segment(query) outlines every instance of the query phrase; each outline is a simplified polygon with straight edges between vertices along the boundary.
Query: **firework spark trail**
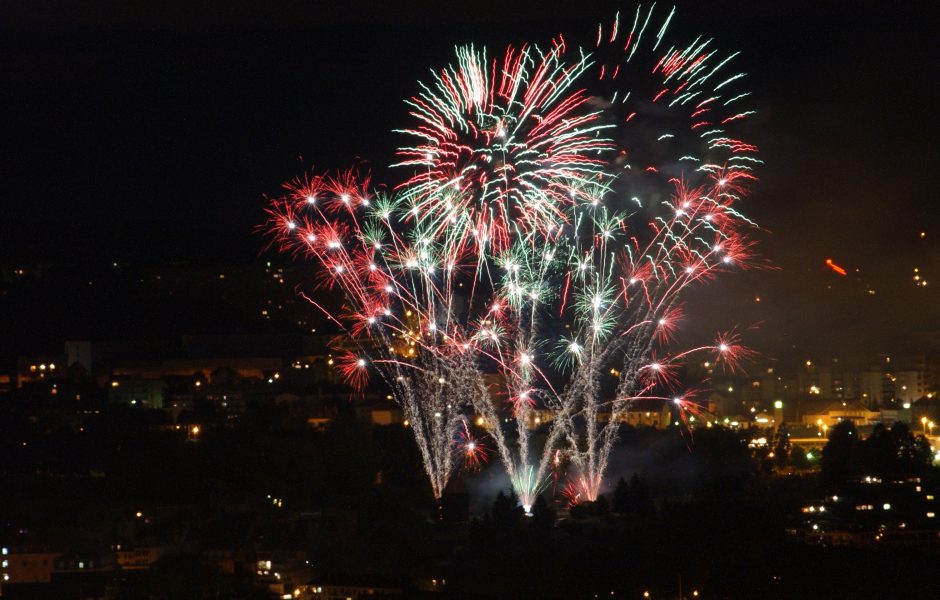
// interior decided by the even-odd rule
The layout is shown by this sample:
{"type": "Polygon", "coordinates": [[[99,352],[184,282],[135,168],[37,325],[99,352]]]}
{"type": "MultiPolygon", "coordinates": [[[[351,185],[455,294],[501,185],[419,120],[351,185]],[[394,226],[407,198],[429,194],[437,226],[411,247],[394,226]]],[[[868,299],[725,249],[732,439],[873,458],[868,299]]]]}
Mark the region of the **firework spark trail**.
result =
{"type": "Polygon", "coordinates": [[[358,352],[346,352],[339,358],[337,368],[354,387],[363,388],[370,369],[376,371],[392,391],[414,433],[435,498],[439,500],[455,467],[454,442],[465,423],[465,407],[483,390],[475,352],[463,331],[454,302],[453,290],[458,266],[451,260],[442,260],[439,248],[424,238],[406,239],[413,232],[400,228],[396,199],[370,193],[368,177],[351,170],[332,177],[316,176],[287,184],[287,195],[270,203],[266,227],[282,251],[303,255],[320,267],[321,285],[341,290],[347,304],[343,312],[335,315],[313,303],[358,344],[358,352]]]}
{"type": "Polygon", "coordinates": [[[433,74],[407,102],[413,124],[400,130],[411,142],[399,150],[397,167],[411,171],[391,196],[371,193],[368,179],[349,172],[334,177],[314,176],[291,184],[286,198],[272,203],[269,223],[285,251],[307,255],[320,265],[325,284],[342,290],[350,309],[330,317],[361,343],[362,353],[343,357],[341,368],[351,383],[363,385],[366,368],[373,367],[392,388],[412,426],[437,498],[454,467],[454,445],[470,405],[483,420],[523,506],[530,507],[563,461],[576,467],[579,499],[597,498],[620,422],[634,399],[674,399],[681,418],[698,409],[691,393],[677,393],[679,367],[692,357],[705,352],[731,370],[750,355],[734,331],[718,335],[714,344],[675,350],[676,330],[691,311],[684,303],[687,289],[752,263],[751,223],[736,207],[754,180],[757,148],[733,132],[755,112],[744,106],[750,96],[738,88],[745,74],[729,70],[738,54],[723,54],[701,37],[685,45],[668,45],[665,37],[674,13],[658,14],[652,6],[597,30],[596,49],[570,51],[560,35],[545,49],[530,45],[509,48],[501,59],[488,59],[485,49],[458,47],[455,62],[433,74]],[[617,376],[616,394],[607,399],[601,379],[609,370],[617,376]],[[486,387],[481,371],[493,366],[503,385],[486,387]],[[534,429],[545,433],[540,447],[535,447],[534,429]]]}
{"type": "MultiPolygon", "coordinates": [[[[453,211],[478,215],[471,225],[481,232],[503,231],[497,243],[466,246],[466,236],[450,246],[477,256],[480,276],[498,293],[490,321],[484,321],[482,353],[494,361],[506,385],[512,417],[507,421],[491,395],[479,395],[477,409],[491,424],[499,452],[523,505],[530,506],[547,479],[559,444],[580,472],[581,498],[596,499],[621,419],[633,399],[672,397],[676,371],[685,359],[697,353],[713,352],[730,367],[748,354],[735,339],[670,354],[668,348],[683,313],[682,297],[689,286],[704,282],[721,272],[748,266],[751,244],[741,230],[751,225],[734,207],[752,180],[755,147],[728,136],[725,125],[746,118],[752,111],[708,117],[747,95],[722,96],[717,90],[741,79],[736,76],[721,80],[708,98],[691,103],[709,79],[718,77],[734,56],[722,58],[699,39],[685,49],[669,48],[657,54],[672,13],[651,38],[653,11],[638,9],[632,31],[614,26],[607,45],[619,48],[618,30],[629,39],[615,67],[598,60],[601,85],[594,84],[607,107],[603,114],[590,113],[592,122],[613,123],[602,132],[623,147],[615,154],[607,143],[592,149],[604,167],[592,166],[597,176],[564,181],[564,194],[536,200],[556,203],[540,226],[507,228],[499,213],[476,212],[467,199],[487,200],[490,191],[466,187],[460,209],[443,190],[452,179],[440,176],[433,147],[425,144],[427,176],[420,174],[402,186],[408,195],[429,199],[412,213],[439,226],[449,219],[457,231],[468,231],[453,211]],[[613,401],[603,399],[600,376],[613,366],[620,366],[618,391],[613,401]],[[550,313],[568,323],[569,335],[553,344],[546,342],[550,313]],[[631,67],[640,74],[629,79],[649,86],[648,97],[618,89],[631,67]],[[671,127],[687,127],[658,134],[653,148],[633,143],[662,126],[663,105],[671,127]],[[531,447],[533,421],[541,414],[547,439],[541,449],[531,447]],[[556,391],[550,382],[567,373],[564,389],[556,391]],[[505,422],[515,425],[509,433],[502,430],[505,422]],[[429,184],[437,185],[435,193],[426,193],[429,184]],[[715,129],[706,117],[721,121],[715,129]],[[669,200],[653,202],[656,195],[669,200]]],[[[521,181],[503,179],[498,199],[502,210],[509,197],[532,203],[533,199],[511,189],[521,181]]],[[[495,136],[470,148],[487,153],[495,136]]],[[[682,416],[694,405],[686,401],[675,406],[682,416]]],[[[597,68],[592,56],[582,53],[581,62],[597,68]]],[[[479,118],[484,109],[461,116],[479,118]]],[[[434,234],[452,238],[442,227],[434,234]]],[[[602,47],[598,52],[608,59],[611,53],[602,47]]],[[[521,70],[506,70],[516,79],[521,70]]]]}
{"type": "MultiPolygon", "coordinates": [[[[503,462],[524,505],[531,505],[552,469],[559,444],[580,472],[581,498],[596,499],[621,419],[634,398],[670,398],[677,368],[692,355],[712,351],[730,368],[748,353],[734,338],[683,351],[668,352],[683,311],[682,297],[688,286],[705,282],[720,272],[748,266],[751,244],[741,231],[752,224],[733,207],[753,180],[757,148],[730,135],[727,130],[754,113],[737,107],[748,95],[734,89],[744,75],[724,73],[737,54],[721,55],[708,40],[697,39],[685,47],[663,45],[672,12],[657,25],[655,8],[637,8],[632,28],[620,27],[619,14],[608,35],[599,27],[596,55],[580,52],[573,68],[561,69],[565,48],[557,41],[550,51],[530,55],[528,48],[507,51],[501,74],[486,69],[486,54],[469,48],[458,50],[458,63],[436,78],[438,95],[428,87],[411,101],[421,126],[403,131],[421,139],[420,145],[401,149],[402,164],[424,168],[398,188],[411,200],[414,219],[459,254],[476,256],[479,278],[494,291],[492,315],[481,322],[481,353],[493,360],[506,385],[511,417],[505,420],[493,394],[478,396],[477,410],[487,419],[503,462]],[[553,97],[558,103],[546,119],[563,116],[566,122],[589,125],[596,138],[591,146],[580,146],[593,160],[577,160],[591,168],[572,178],[568,156],[550,154],[559,144],[549,144],[537,164],[520,159],[539,144],[539,127],[527,128],[526,117],[538,113],[527,100],[536,96],[546,73],[565,73],[553,97]],[[602,397],[601,374],[619,365],[617,396],[610,402],[602,397]],[[570,335],[551,343],[550,314],[569,324],[570,335]],[[547,431],[542,449],[532,447],[530,430],[536,423],[547,431]],[[479,163],[495,161],[500,168],[488,173],[479,163]],[[566,382],[560,392],[551,385],[560,377],[566,382]],[[590,107],[577,121],[572,110],[590,107]],[[519,89],[535,90],[516,102],[519,89]],[[533,196],[531,177],[540,179],[533,196]]],[[[695,404],[685,401],[675,405],[682,418],[695,404]]],[[[568,131],[552,133],[562,142],[570,138],[568,131]]]]}
{"type": "MultiPolygon", "coordinates": [[[[682,313],[681,299],[688,286],[706,281],[718,273],[745,265],[748,257],[744,240],[731,228],[717,231],[703,216],[710,214],[710,197],[723,186],[716,179],[712,190],[699,189],[691,193],[678,184],[668,208],[675,216],[651,222],[649,241],[640,250],[612,257],[611,248],[621,247],[638,236],[637,228],[613,228],[603,213],[590,224],[589,249],[579,248],[576,285],[572,322],[579,323],[578,334],[565,342],[576,357],[566,393],[568,403],[578,406],[577,419],[581,438],[571,450],[572,460],[582,473],[581,478],[595,487],[600,485],[622,416],[633,399],[650,396],[670,386],[672,370],[684,360],[698,353],[713,353],[731,369],[748,354],[734,333],[720,336],[714,344],[668,353],[674,330],[682,313]],[[604,401],[600,392],[600,378],[607,370],[619,366],[617,395],[613,402],[604,401]],[[706,241],[703,231],[710,233],[706,241]]],[[[582,497],[595,498],[599,490],[595,488],[582,497]]]]}
{"type": "MultiPolygon", "coordinates": [[[[421,148],[403,148],[403,154],[424,155],[426,173],[419,173],[401,187],[413,201],[412,215],[458,252],[476,255],[480,275],[498,295],[490,321],[482,320],[483,354],[493,359],[506,384],[514,429],[507,434],[492,395],[480,395],[478,409],[491,424],[499,452],[524,505],[531,505],[548,475],[556,445],[562,444],[587,483],[586,498],[596,498],[622,415],[633,398],[648,397],[675,382],[670,374],[689,355],[724,347],[721,356],[743,355],[724,343],[669,355],[666,349],[681,314],[681,295],[690,284],[704,282],[718,272],[747,265],[749,243],[739,230],[750,223],[731,206],[745,194],[756,147],[728,136],[723,126],[749,116],[751,110],[717,117],[722,127],[713,128],[706,115],[745,97],[745,93],[722,97],[717,90],[741,78],[723,79],[706,99],[689,104],[700,92],[688,92],[720,74],[733,57],[722,58],[698,40],[683,50],[672,48],[656,55],[672,15],[668,15],[655,37],[643,38],[654,12],[638,10],[633,30],[626,32],[629,42],[616,67],[600,64],[600,80],[621,78],[633,64],[651,90],[647,98],[624,93],[611,84],[605,114],[588,113],[591,124],[600,121],[604,136],[613,136],[623,150],[610,158],[609,137],[591,149],[597,158],[591,167],[596,176],[573,179],[551,168],[540,191],[563,190],[563,194],[528,196],[523,178],[496,177],[496,193],[487,188],[489,179],[461,187],[459,196],[447,189],[459,175],[442,169],[438,154],[447,154],[438,138],[427,138],[421,148]],[[554,345],[558,351],[547,361],[569,369],[566,386],[559,394],[550,384],[556,374],[541,366],[546,334],[543,319],[552,306],[571,325],[572,335],[554,345]],[[654,104],[668,105],[671,125],[688,129],[658,135],[659,149],[632,148],[637,131],[663,120],[644,119],[654,104]],[[610,365],[621,365],[616,400],[604,401],[599,378],[610,365]],[[529,445],[538,406],[548,411],[547,438],[540,452],[529,445]],[[623,187],[670,198],[659,205],[630,196],[640,210],[623,210],[623,187]],[[472,215],[475,200],[490,210],[480,210],[471,223],[454,219],[455,212],[472,215]],[[622,158],[641,156],[646,149],[650,163],[633,166],[622,158]],[[506,214],[518,209],[522,225],[507,227],[506,214]],[[547,202],[554,204],[550,210],[539,209],[540,222],[525,215],[547,202]],[[649,361],[657,350],[663,355],[656,364],[649,361]],[[467,230],[474,233],[476,245],[468,244],[467,230]]],[[[478,123],[487,117],[496,129],[487,136],[475,136],[463,150],[494,156],[493,143],[506,138],[506,112],[493,116],[492,94],[477,93],[478,103],[455,101],[453,94],[424,104],[450,107],[447,122],[478,123]]],[[[458,70],[465,78],[485,85],[485,55],[463,50],[458,70]]],[[[510,83],[499,86],[499,93],[531,85],[520,81],[519,61],[502,71],[510,83]]],[[[595,62],[582,52],[576,76],[583,76],[595,62]]],[[[541,57],[543,67],[562,56],[558,46],[541,57]]],[[[576,89],[582,82],[565,78],[566,89],[576,89]]],[[[618,36],[615,25],[608,44],[615,48],[618,36]]],[[[524,55],[508,51],[506,64],[524,55]]],[[[561,111],[580,103],[560,102],[561,111]]],[[[460,137],[448,128],[448,140],[460,137]]],[[[479,131],[469,124],[463,131],[479,131]]],[[[558,164],[550,159],[539,166],[558,164]]]]}
{"type": "MultiPolygon", "coordinates": [[[[751,355],[734,332],[719,336],[713,345],[669,352],[677,324],[685,310],[681,301],[689,285],[704,283],[720,272],[747,267],[752,259],[751,243],[743,231],[754,225],[732,206],[742,199],[754,177],[757,147],[740,140],[728,130],[755,113],[740,106],[750,95],[736,88],[745,74],[728,71],[738,53],[723,55],[711,41],[698,38],[687,45],[664,46],[665,35],[675,10],[659,16],[653,7],[638,6],[633,16],[621,24],[619,13],[610,27],[599,26],[596,47],[598,93],[607,102],[607,118],[619,125],[611,134],[618,146],[618,156],[610,168],[619,170],[615,193],[597,200],[598,206],[609,203],[623,211],[613,221],[603,218],[594,220],[594,244],[582,255],[591,257],[598,269],[587,269],[582,292],[593,293],[595,305],[610,308],[594,314],[592,328],[605,332],[611,341],[602,347],[583,341],[577,344],[580,359],[570,379],[568,394],[577,394],[579,438],[570,453],[581,474],[578,480],[584,498],[596,499],[621,420],[634,398],[668,396],[675,383],[670,373],[686,359],[700,353],[711,353],[730,371],[751,355]],[[599,377],[620,360],[616,395],[611,403],[599,395],[599,377]],[[616,264],[605,260],[612,248],[624,248],[616,264]],[[670,199],[657,207],[652,200],[655,192],[670,199]]],[[[682,419],[699,408],[688,393],[676,395],[675,407],[682,419]]],[[[592,333],[582,329],[581,341],[592,333]]]]}

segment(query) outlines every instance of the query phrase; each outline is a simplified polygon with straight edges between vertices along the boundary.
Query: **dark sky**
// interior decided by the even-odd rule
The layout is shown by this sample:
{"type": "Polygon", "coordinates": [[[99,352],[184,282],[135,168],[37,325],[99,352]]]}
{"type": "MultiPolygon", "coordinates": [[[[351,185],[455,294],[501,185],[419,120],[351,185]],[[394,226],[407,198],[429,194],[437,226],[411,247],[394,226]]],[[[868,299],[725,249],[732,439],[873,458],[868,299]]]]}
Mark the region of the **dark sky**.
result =
{"type": "MultiPolygon", "coordinates": [[[[540,2],[538,7],[507,1],[379,3],[370,1],[261,3],[246,7],[231,3],[37,1],[0,4],[0,165],[3,216],[0,220],[0,265],[66,261],[78,265],[114,260],[254,261],[263,242],[251,230],[261,218],[262,196],[313,164],[325,169],[345,166],[359,156],[379,167],[389,162],[396,138],[389,133],[406,115],[402,102],[429,68],[448,62],[454,44],[472,41],[498,46],[521,40],[545,40],[559,31],[582,37],[629,2],[540,2]]],[[[768,166],[745,210],[766,228],[762,253],[775,268],[716,286],[697,299],[717,318],[762,325],[756,344],[771,355],[813,356],[927,349],[940,333],[940,213],[938,202],[938,39],[928,3],[764,2],[685,2],[679,2],[671,33],[713,35],[725,49],[741,49],[761,114],[754,137],[768,166]],[[841,279],[822,265],[829,256],[851,271],[841,279]],[[935,287],[915,288],[911,279],[915,266],[935,287]]]]}

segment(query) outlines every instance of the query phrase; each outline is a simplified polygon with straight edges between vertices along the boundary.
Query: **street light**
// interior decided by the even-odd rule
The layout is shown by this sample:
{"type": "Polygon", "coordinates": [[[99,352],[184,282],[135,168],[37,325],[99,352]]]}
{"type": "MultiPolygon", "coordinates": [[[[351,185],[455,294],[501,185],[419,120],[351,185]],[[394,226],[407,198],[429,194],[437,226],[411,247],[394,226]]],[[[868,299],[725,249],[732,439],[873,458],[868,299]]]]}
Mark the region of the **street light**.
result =
{"type": "Polygon", "coordinates": [[[924,429],[924,433],[926,434],[927,430],[926,431],[926,427],[928,420],[929,419],[925,416],[921,418],[921,422],[924,429]]]}

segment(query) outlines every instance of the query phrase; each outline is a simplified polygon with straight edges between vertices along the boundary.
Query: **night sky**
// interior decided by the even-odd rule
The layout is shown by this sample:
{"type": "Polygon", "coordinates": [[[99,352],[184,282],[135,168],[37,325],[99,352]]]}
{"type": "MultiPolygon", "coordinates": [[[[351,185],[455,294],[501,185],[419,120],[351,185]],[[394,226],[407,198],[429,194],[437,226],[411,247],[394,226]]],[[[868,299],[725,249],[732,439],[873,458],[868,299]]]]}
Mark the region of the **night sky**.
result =
{"type": "MultiPolygon", "coordinates": [[[[79,267],[112,260],[153,262],[183,258],[196,263],[257,261],[264,241],[251,231],[262,220],[263,194],[277,194],[279,184],[313,166],[330,170],[364,158],[382,176],[397,141],[391,130],[405,119],[404,99],[429,69],[449,62],[454,44],[473,41],[494,47],[525,40],[545,40],[562,30],[568,39],[589,39],[594,25],[633,3],[543,1],[539,9],[507,1],[383,3],[354,0],[319,8],[315,2],[259,3],[253,8],[224,8],[178,0],[151,3],[86,1],[0,4],[0,169],[3,215],[0,219],[0,266],[65,263],[79,267]]],[[[681,1],[670,31],[679,39],[700,33],[713,35],[724,49],[741,50],[760,113],[752,134],[767,164],[744,210],[765,228],[761,249],[772,269],[743,275],[695,297],[710,323],[730,320],[758,328],[749,334],[753,347],[782,361],[850,355],[873,360],[879,352],[923,352],[940,344],[940,211],[938,207],[938,37],[926,3],[864,4],[843,2],[770,3],[681,1]],[[824,267],[828,257],[850,270],[844,279],[824,267]],[[913,286],[913,267],[932,283],[926,289],[913,286]]]]}

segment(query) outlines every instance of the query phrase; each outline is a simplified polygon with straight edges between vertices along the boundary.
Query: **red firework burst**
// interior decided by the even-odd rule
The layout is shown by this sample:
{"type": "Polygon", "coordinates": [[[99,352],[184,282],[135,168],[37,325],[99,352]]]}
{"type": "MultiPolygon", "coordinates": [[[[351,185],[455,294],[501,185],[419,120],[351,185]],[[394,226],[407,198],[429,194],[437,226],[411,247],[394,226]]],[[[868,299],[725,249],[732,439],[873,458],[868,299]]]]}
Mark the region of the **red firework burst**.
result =
{"type": "Polygon", "coordinates": [[[457,447],[459,452],[463,455],[466,469],[473,471],[478,470],[488,462],[488,456],[489,450],[484,444],[474,437],[465,420],[463,423],[463,430],[458,433],[457,447]]]}
{"type": "Polygon", "coordinates": [[[338,369],[348,383],[356,390],[362,390],[368,381],[368,359],[363,355],[358,355],[351,352],[346,352],[335,360],[338,369]]]}

